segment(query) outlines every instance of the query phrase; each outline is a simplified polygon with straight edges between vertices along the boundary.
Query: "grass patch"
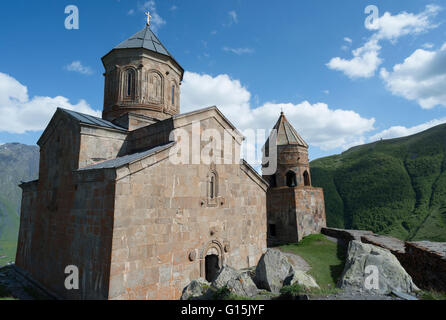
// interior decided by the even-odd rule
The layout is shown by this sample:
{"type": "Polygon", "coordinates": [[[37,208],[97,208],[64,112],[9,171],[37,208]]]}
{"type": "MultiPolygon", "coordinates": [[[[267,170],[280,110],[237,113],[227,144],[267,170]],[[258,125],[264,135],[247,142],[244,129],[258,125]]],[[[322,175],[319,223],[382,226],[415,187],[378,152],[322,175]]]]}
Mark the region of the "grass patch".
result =
{"type": "Polygon", "coordinates": [[[0,194],[0,267],[5,265],[10,262],[14,262],[16,254],[18,233],[19,225],[19,217],[17,213],[17,209],[15,208],[7,201],[0,194]]]}
{"type": "Polygon", "coordinates": [[[340,290],[336,288],[308,288],[301,285],[297,283],[294,284],[289,286],[284,286],[280,291],[280,298],[285,299],[291,299],[297,296],[304,295],[314,295],[318,296],[323,295],[329,295],[338,293],[340,290]]]}
{"type": "Polygon", "coordinates": [[[346,248],[326,239],[324,235],[319,234],[315,235],[311,235],[306,237],[296,244],[288,244],[280,247],[281,251],[289,252],[301,256],[311,266],[311,270],[308,273],[313,276],[320,287],[321,292],[334,290],[337,282],[344,268],[345,260],[346,248]]]}
{"type": "Polygon", "coordinates": [[[420,299],[423,300],[446,300],[446,293],[442,292],[430,291],[423,291],[419,296],[420,299]]]}
{"type": "Polygon", "coordinates": [[[255,299],[248,297],[239,296],[232,293],[231,293],[230,289],[225,286],[221,288],[216,290],[213,295],[214,300],[255,300],[255,299]]]}
{"type": "Polygon", "coordinates": [[[13,298],[8,290],[4,287],[0,285],[0,300],[17,300],[13,298]]]}
{"type": "Polygon", "coordinates": [[[17,244],[16,241],[6,241],[0,240],[0,267],[7,265],[10,262],[14,262],[17,248],[17,244]]]}

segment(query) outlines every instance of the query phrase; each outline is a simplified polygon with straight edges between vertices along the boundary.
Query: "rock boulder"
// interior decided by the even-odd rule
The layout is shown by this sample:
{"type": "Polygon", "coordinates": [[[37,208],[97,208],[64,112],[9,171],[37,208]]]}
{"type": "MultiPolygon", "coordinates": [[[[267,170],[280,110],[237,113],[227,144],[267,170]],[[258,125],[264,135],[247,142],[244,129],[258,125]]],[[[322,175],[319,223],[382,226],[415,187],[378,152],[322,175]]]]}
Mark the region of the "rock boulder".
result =
{"type": "Polygon", "coordinates": [[[387,294],[394,290],[405,293],[411,293],[419,290],[397,259],[390,251],[370,244],[365,244],[358,241],[350,241],[348,249],[348,254],[344,270],[338,285],[344,289],[349,289],[353,291],[366,292],[380,294],[387,294]],[[377,276],[377,281],[373,281],[375,273],[377,276]]]}
{"type": "Polygon", "coordinates": [[[314,279],[314,278],[309,275],[303,271],[301,270],[294,270],[294,273],[292,277],[289,281],[288,283],[284,283],[284,285],[292,285],[296,283],[306,288],[320,288],[319,286],[314,279]]]}
{"type": "Polygon", "coordinates": [[[212,284],[213,287],[219,289],[225,287],[227,287],[233,294],[244,297],[252,297],[258,294],[258,290],[255,284],[247,271],[239,271],[232,268],[228,266],[224,266],[220,271],[216,278],[212,284]]]}
{"type": "Polygon", "coordinates": [[[183,289],[183,294],[182,292],[181,300],[197,300],[209,298],[208,295],[211,284],[206,281],[205,279],[199,278],[199,279],[191,281],[191,283],[183,289]]]}
{"type": "Polygon", "coordinates": [[[286,256],[279,251],[274,249],[267,249],[266,253],[262,256],[256,268],[255,274],[255,280],[258,288],[263,289],[270,291],[274,293],[278,293],[284,284],[290,283],[292,278],[293,278],[294,272],[293,268],[286,256]]]}

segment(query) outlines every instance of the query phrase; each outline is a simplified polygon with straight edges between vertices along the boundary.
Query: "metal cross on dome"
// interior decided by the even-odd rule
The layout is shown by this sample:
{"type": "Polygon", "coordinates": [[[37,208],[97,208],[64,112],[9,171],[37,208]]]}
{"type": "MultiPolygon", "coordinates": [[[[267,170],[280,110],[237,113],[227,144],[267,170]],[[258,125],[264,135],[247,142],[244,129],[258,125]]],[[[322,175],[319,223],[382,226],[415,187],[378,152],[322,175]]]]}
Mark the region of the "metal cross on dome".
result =
{"type": "Polygon", "coordinates": [[[152,17],[150,14],[150,12],[146,12],[145,14],[147,17],[147,23],[146,21],[147,26],[150,26],[150,20],[152,17]]]}

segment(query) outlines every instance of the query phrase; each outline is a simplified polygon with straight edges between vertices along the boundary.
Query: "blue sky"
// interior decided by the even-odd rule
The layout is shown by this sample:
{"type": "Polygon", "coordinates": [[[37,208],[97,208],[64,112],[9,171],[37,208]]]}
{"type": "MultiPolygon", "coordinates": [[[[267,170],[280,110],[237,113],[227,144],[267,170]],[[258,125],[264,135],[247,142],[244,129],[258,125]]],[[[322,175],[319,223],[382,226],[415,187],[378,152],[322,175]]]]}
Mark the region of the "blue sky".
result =
{"type": "Polygon", "coordinates": [[[0,143],[13,142],[35,144],[57,105],[92,114],[101,110],[103,101],[103,68],[100,58],[118,44],[145,26],[145,9],[153,14],[152,27],[162,42],[187,72],[182,87],[181,107],[183,111],[216,104],[240,129],[259,128],[270,129],[283,109],[293,125],[309,143],[311,159],[341,152],[352,145],[414,133],[446,121],[446,26],[446,1],[430,0],[381,1],[343,0],[334,1],[282,0],[276,2],[256,0],[213,1],[203,0],[166,0],[144,1],[120,0],[84,1],[30,1],[18,0],[0,2],[0,143]],[[67,30],[64,25],[66,5],[76,5],[79,10],[79,30],[67,30]],[[377,23],[366,28],[364,22],[368,15],[363,12],[368,5],[374,5],[380,10],[377,23]]]}

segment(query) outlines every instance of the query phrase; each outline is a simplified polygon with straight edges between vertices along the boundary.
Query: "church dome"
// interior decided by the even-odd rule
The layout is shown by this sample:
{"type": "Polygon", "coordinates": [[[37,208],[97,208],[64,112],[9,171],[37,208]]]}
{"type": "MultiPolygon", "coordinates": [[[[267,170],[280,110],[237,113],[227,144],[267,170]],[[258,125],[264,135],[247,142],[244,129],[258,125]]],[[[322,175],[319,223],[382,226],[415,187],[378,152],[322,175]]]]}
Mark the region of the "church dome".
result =
{"type": "Polygon", "coordinates": [[[131,114],[146,118],[153,122],[166,119],[180,112],[180,86],[183,78],[184,70],[161,42],[148,25],[146,27],[118,45],[102,58],[105,69],[105,81],[103,119],[120,122],[122,117],[127,117],[131,114]]]}

